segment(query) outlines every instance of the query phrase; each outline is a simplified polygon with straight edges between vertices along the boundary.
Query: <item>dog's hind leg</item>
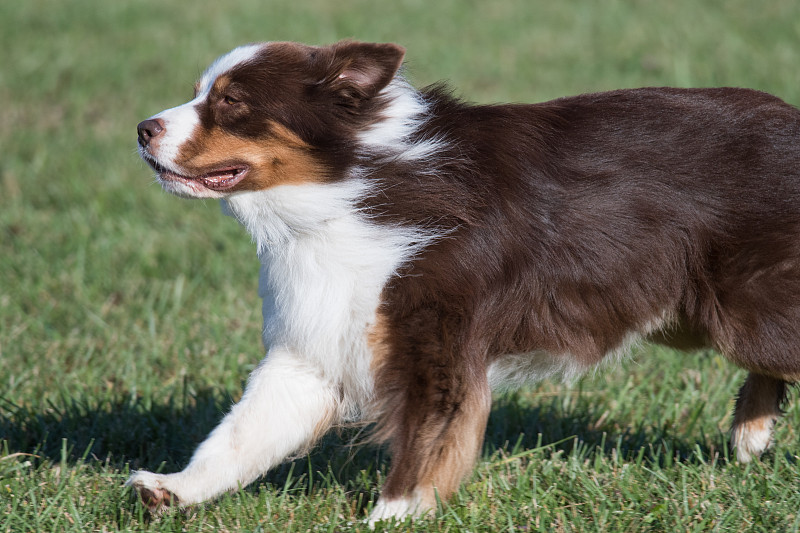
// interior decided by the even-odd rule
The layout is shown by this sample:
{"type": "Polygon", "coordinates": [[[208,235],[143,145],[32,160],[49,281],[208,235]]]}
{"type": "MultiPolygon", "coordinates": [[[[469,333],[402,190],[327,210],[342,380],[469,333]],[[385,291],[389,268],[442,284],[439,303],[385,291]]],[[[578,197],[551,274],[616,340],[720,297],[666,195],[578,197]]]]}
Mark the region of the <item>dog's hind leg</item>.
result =
{"type": "Polygon", "coordinates": [[[170,474],[157,474],[145,471],[134,472],[127,483],[136,489],[144,503],[153,510],[168,505],[191,505],[248,484],[290,455],[310,445],[337,420],[339,400],[338,386],[324,378],[317,369],[288,350],[273,349],[251,375],[243,396],[195,452],[188,466],[181,472],[170,474]]]}
{"type": "Polygon", "coordinates": [[[736,404],[731,439],[739,461],[745,463],[761,455],[771,444],[773,427],[781,412],[781,404],[784,399],[786,391],[786,383],[782,380],[754,373],[750,373],[740,390],[736,404]]]}

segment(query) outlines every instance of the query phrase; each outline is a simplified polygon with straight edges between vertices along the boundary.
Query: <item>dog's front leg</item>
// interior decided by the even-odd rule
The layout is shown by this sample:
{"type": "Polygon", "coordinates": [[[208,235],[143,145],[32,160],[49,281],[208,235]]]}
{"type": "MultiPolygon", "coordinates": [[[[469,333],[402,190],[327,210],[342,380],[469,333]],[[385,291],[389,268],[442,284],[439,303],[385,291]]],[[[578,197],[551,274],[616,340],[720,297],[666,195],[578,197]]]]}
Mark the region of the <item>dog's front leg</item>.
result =
{"type": "Polygon", "coordinates": [[[289,455],[309,445],[330,427],[337,417],[338,406],[337,385],[324,377],[318,369],[287,349],[272,349],[251,375],[243,397],[195,452],[188,466],[181,472],[170,474],[157,474],[145,471],[135,471],[126,484],[135,487],[145,505],[154,510],[166,505],[191,505],[248,484],[289,455]]]}
{"type": "Polygon", "coordinates": [[[377,503],[369,518],[369,524],[373,527],[377,521],[393,518],[401,520],[409,516],[420,516],[436,507],[437,497],[443,501],[449,498],[472,469],[480,451],[491,404],[491,393],[485,378],[473,374],[470,380],[464,368],[430,368],[429,380],[419,368],[413,373],[417,386],[408,388],[404,396],[393,399],[392,406],[396,408],[392,431],[392,466],[377,503]]]}

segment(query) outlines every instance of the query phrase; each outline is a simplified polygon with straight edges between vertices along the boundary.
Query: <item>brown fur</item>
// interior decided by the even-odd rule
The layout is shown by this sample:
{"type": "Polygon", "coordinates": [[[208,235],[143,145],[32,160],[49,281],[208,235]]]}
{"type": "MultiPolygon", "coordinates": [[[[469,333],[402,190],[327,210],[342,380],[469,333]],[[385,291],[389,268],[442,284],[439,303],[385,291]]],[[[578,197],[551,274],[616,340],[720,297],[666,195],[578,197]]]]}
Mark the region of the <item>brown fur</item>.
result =
{"type": "MultiPolygon", "coordinates": [[[[480,387],[486,368],[503,355],[528,352],[570,356],[580,368],[594,365],[620,346],[631,332],[690,347],[707,344],[754,373],[792,381],[800,370],[800,132],[800,112],[764,93],[734,89],[698,90],[644,89],[575,97],[531,106],[469,106],[453,102],[435,90],[428,96],[434,108],[421,136],[449,135],[453,152],[443,151],[434,163],[436,180],[419,180],[411,164],[376,168],[375,177],[393,197],[363,200],[386,223],[423,225],[433,220],[450,233],[412,264],[385,290],[384,307],[389,318],[391,354],[377,372],[377,397],[391,408],[383,426],[408,473],[409,454],[421,461],[429,452],[409,435],[432,435],[465,399],[465,391],[480,387]],[[649,330],[664,319],[662,334],[649,330]]],[[[774,415],[777,384],[741,394],[736,420],[747,425],[774,415]],[[762,394],[772,409],[748,408],[762,394]]],[[[408,491],[424,476],[399,473],[394,479],[408,491]]]]}

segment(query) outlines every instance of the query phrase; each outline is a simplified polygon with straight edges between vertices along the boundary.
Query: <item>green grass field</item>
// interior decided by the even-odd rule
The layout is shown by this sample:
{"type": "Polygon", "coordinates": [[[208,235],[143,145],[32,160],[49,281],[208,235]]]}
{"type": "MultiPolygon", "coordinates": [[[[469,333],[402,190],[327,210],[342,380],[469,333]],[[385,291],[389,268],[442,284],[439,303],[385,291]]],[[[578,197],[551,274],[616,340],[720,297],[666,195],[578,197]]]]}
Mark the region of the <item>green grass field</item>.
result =
{"type": "MultiPolygon", "coordinates": [[[[552,2],[543,0],[465,1],[399,0],[389,3],[348,0],[195,2],[67,0],[0,2],[0,390],[0,531],[368,531],[362,520],[375,502],[390,460],[381,449],[348,446],[354,434],[329,435],[310,455],[279,467],[254,485],[202,507],[151,518],[122,485],[131,468],[177,470],[241,392],[244,379],[262,355],[256,257],[247,235],[212,202],[187,202],[163,194],[134,150],[136,122],[190,98],[194,79],[214,57],[241,43],[260,40],[295,40],[322,44],[346,37],[399,42],[408,48],[408,73],[417,86],[448,78],[462,96],[478,102],[535,101],[582,92],[644,85],[747,86],[768,91],[800,105],[800,3],[794,0],[552,2]]],[[[568,385],[547,383],[496,400],[479,465],[454,500],[429,519],[389,527],[399,531],[794,531],[800,527],[800,405],[791,405],[778,429],[775,449],[747,468],[728,460],[727,437],[735,392],[745,375],[713,352],[687,355],[646,345],[628,363],[568,385]]]]}

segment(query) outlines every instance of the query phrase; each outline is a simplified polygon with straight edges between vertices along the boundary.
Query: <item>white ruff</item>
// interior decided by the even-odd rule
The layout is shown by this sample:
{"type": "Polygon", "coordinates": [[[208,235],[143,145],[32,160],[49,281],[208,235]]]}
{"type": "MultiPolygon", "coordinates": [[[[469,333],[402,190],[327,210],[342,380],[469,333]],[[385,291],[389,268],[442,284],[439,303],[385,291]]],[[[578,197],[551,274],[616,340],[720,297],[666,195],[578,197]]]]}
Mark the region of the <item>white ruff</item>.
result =
{"type": "Polygon", "coordinates": [[[368,157],[374,157],[376,152],[390,158],[405,160],[425,160],[439,154],[446,144],[444,140],[435,138],[425,139],[415,142],[410,142],[409,137],[414,134],[427,119],[427,106],[420,94],[403,78],[398,76],[381,92],[381,96],[385,97],[390,101],[385,109],[381,111],[381,120],[360,132],[357,139],[368,157]]]}
{"type": "Polygon", "coordinates": [[[343,385],[344,414],[350,416],[371,396],[372,384],[370,369],[371,353],[367,344],[367,329],[374,321],[381,292],[389,279],[399,267],[430,242],[435,237],[420,230],[372,224],[352,206],[367,187],[363,182],[353,180],[345,183],[292,185],[235,195],[223,201],[223,209],[241,222],[254,238],[262,265],[259,282],[259,293],[263,300],[264,329],[263,340],[266,347],[284,346],[317,367],[322,375],[343,385]]]}

